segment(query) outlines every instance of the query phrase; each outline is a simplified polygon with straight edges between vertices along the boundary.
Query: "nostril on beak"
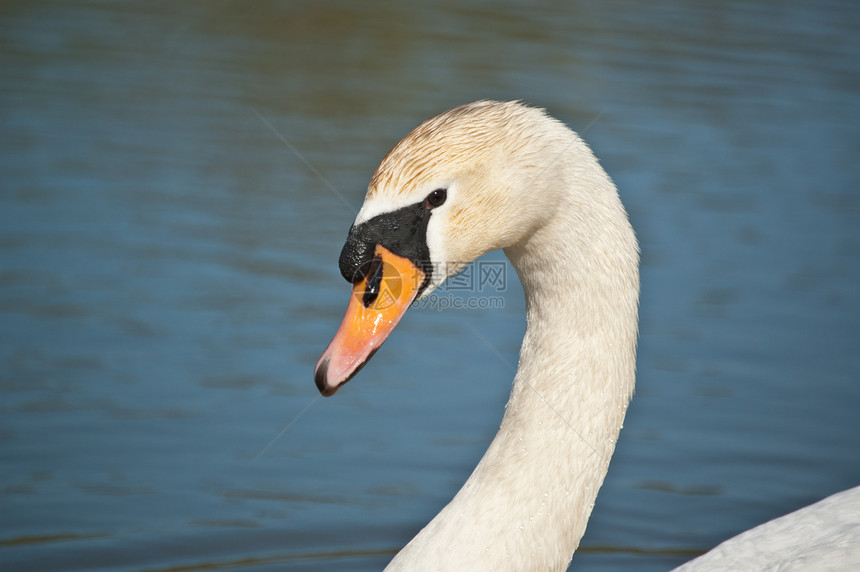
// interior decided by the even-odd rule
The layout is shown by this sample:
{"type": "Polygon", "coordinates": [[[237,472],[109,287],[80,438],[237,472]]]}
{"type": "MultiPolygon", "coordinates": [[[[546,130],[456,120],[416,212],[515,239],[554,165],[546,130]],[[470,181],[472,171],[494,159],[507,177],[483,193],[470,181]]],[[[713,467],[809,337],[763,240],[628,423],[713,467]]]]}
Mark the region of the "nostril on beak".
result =
{"type": "Polygon", "coordinates": [[[366,275],[366,286],[362,301],[363,305],[367,308],[376,300],[380,292],[382,278],[383,276],[383,267],[382,260],[378,257],[374,257],[370,263],[366,275]]]}

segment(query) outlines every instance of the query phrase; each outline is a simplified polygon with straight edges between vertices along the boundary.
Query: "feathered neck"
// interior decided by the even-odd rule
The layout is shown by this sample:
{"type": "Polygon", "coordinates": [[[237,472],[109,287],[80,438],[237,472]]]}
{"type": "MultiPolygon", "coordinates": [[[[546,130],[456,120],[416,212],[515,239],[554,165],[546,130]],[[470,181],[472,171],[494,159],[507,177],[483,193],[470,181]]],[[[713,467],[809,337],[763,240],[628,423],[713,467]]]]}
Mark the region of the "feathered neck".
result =
{"type": "MultiPolygon", "coordinates": [[[[542,184],[567,184],[562,202],[545,206],[554,213],[534,233],[505,250],[523,284],[527,308],[527,327],[521,351],[519,366],[500,429],[476,469],[452,501],[397,555],[387,570],[565,570],[581,538],[609,464],[634,385],[638,303],[638,246],[614,186],[583,142],[578,142],[569,165],[565,157],[542,184]]],[[[532,196],[541,197],[540,189],[535,189],[532,196]]]]}

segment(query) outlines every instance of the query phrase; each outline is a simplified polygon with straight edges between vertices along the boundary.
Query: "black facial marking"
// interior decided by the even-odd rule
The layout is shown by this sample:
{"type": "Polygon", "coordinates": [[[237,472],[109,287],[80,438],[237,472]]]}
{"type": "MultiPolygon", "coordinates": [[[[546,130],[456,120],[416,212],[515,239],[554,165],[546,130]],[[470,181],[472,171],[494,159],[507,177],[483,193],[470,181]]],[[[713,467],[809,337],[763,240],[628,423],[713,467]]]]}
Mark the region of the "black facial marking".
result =
{"type": "MultiPolygon", "coordinates": [[[[381,245],[396,255],[407,258],[425,273],[425,280],[419,290],[419,295],[431,281],[431,265],[426,233],[433,206],[428,207],[430,196],[423,201],[391,212],[378,215],[350,229],[348,237],[339,259],[340,271],[345,279],[354,284],[368,276],[368,287],[362,300],[366,308],[375,299],[379,292],[380,282],[382,277],[381,264],[374,265],[376,244],[381,245]]],[[[443,189],[442,202],[446,199],[443,189]]]]}

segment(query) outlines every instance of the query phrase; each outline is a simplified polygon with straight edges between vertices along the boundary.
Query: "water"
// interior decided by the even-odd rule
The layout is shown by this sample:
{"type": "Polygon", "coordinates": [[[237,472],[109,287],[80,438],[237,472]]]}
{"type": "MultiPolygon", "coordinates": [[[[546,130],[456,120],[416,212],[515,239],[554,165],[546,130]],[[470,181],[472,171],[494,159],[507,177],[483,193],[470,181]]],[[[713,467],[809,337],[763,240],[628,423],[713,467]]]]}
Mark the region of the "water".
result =
{"type": "Polygon", "coordinates": [[[460,103],[484,97],[525,100],[545,107],[586,136],[619,187],[643,248],[641,330],[637,393],[575,565],[582,570],[664,570],[742,530],[860,482],[860,286],[860,63],[860,12],[852,2],[793,3],[760,1],[708,7],[696,2],[592,2],[567,4],[364,8],[349,4],[200,4],[4,3],[0,10],[0,201],[0,565],[5,570],[376,570],[448,501],[473,468],[499,424],[524,326],[522,292],[508,266],[499,310],[413,310],[363,373],[333,399],[318,398],[310,371],[343,316],[348,289],[337,271],[336,258],[372,171],[389,147],[422,119],[460,103]]]}

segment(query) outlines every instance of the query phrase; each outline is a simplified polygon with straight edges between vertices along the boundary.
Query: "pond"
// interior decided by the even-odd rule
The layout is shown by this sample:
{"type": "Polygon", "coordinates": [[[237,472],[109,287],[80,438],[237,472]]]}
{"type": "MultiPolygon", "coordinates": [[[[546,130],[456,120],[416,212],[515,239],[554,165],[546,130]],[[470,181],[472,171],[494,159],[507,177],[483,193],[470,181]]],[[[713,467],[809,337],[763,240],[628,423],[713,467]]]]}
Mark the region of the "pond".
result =
{"type": "Polygon", "coordinates": [[[642,247],[642,285],[637,391],[574,567],[578,570],[666,570],[744,530],[860,482],[860,59],[860,9],[853,3],[627,1],[456,4],[238,3],[17,2],[0,6],[0,181],[0,566],[5,570],[378,570],[459,490],[499,426],[525,326],[522,289],[501,252],[482,260],[500,271],[472,309],[422,307],[409,312],[392,337],[356,379],[331,399],[318,396],[312,367],[340,323],[349,292],[336,260],[376,165],[390,147],[423,119],[478,98],[520,99],[546,109],[584,136],[617,184],[642,247]]]}

